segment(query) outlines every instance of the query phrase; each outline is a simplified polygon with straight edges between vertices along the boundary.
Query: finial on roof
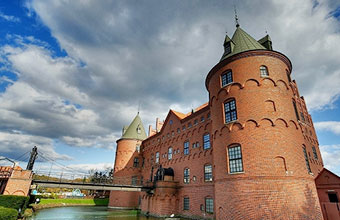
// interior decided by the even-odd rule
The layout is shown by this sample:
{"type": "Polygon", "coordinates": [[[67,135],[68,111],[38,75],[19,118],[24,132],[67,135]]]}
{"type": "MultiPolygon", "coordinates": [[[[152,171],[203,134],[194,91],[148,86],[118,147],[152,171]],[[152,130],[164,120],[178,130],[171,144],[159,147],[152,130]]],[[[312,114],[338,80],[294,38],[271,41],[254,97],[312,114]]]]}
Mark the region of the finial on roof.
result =
{"type": "Polygon", "coordinates": [[[141,103],[139,100],[138,109],[137,115],[139,115],[141,103]]]}
{"type": "Polygon", "coordinates": [[[234,3],[235,20],[236,25],[237,29],[240,25],[239,26],[239,21],[236,8],[236,5],[234,3]]]}

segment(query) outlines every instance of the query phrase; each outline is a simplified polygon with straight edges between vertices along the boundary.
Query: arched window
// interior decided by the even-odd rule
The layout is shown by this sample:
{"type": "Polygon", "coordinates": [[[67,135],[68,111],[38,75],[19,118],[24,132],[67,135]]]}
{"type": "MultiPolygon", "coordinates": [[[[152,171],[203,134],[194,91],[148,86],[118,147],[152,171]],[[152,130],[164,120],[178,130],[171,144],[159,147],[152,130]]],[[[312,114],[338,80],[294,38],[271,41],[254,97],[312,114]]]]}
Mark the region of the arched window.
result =
{"type": "Polygon", "coordinates": [[[221,86],[223,87],[233,82],[232,72],[233,71],[229,70],[228,71],[222,74],[221,77],[221,86]]]}
{"type": "Polygon", "coordinates": [[[185,184],[186,182],[186,184],[190,182],[190,169],[189,168],[185,168],[184,171],[184,177],[183,180],[185,184]]]}
{"type": "Polygon", "coordinates": [[[260,76],[263,77],[268,77],[269,75],[268,70],[266,66],[261,66],[260,69],[260,76]]]}
{"type": "Polygon", "coordinates": [[[228,148],[229,169],[229,172],[232,173],[243,172],[243,164],[242,157],[241,146],[239,145],[235,145],[237,146],[232,146],[228,148]]]}
{"type": "Polygon", "coordinates": [[[212,173],[212,166],[211,164],[207,164],[205,165],[204,166],[204,179],[206,182],[211,181],[212,181],[212,176],[213,178],[212,173]]]}
{"type": "Polygon", "coordinates": [[[137,128],[137,134],[141,134],[141,127],[139,125],[137,128]]]}
{"type": "Polygon", "coordinates": [[[173,150],[171,146],[168,150],[168,160],[171,160],[173,155],[173,150]]]}
{"type": "Polygon", "coordinates": [[[236,102],[234,99],[233,99],[231,100],[230,100],[224,103],[225,117],[225,123],[231,122],[232,121],[237,120],[236,102]]]}

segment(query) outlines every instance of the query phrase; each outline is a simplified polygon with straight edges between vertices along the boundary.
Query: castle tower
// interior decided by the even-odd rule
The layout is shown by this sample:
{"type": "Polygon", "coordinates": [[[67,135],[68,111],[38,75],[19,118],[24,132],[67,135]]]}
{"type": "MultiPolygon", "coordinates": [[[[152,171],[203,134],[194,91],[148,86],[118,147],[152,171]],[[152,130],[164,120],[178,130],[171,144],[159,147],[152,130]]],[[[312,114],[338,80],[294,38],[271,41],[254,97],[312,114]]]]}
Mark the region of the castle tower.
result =
{"type": "Polygon", "coordinates": [[[119,171],[125,168],[128,164],[132,157],[135,153],[139,154],[141,142],[145,139],[147,138],[144,127],[140,117],[138,113],[137,115],[128,127],[124,126],[122,133],[122,137],[118,140],[117,141],[116,157],[115,161],[114,172],[115,174],[119,171]]]}
{"type": "MultiPolygon", "coordinates": [[[[139,114],[137,115],[128,127],[124,126],[122,133],[122,137],[117,141],[116,155],[114,169],[114,183],[118,185],[138,185],[142,184],[141,174],[141,170],[143,161],[140,150],[140,146],[143,140],[147,138],[144,127],[139,114]]],[[[139,192],[119,191],[111,191],[110,196],[109,206],[119,208],[137,208],[139,199],[139,192]]]]}
{"type": "Polygon", "coordinates": [[[313,124],[310,116],[307,111],[303,97],[299,96],[298,90],[295,82],[290,79],[292,68],[290,60],[282,53],[272,50],[272,42],[268,35],[257,41],[238,26],[232,38],[226,37],[224,43],[225,51],[219,63],[212,68],[206,79],[206,87],[209,92],[209,103],[211,112],[213,151],[213,159],[215,190],[215,196],[214,200],[216,219],[322,219],[321,211],[314,181],[314,177],[321,171],[323,165],[313,124]]]}

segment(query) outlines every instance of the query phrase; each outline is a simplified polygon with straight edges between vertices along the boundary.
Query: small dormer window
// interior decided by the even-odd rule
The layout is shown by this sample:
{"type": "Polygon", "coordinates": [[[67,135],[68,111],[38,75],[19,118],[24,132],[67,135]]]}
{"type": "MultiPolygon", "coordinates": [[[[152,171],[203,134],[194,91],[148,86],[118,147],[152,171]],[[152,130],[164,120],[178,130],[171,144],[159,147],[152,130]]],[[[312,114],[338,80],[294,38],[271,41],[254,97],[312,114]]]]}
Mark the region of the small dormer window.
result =
{"type": "Polygon", "coordinates": [[[138,125],[137,129],[137,133],[140,134],[141,134],[141,129],[138,125]]]}
{"type": "Polygon", "coordinates": [[[261,66],[260,69],[260,76],[264,78],[266,77],[270,77],[269,76],[268,70],[266,66],[261,66]]]}
{"type": "Polygon", "coordinates": [[[231,46],[230,42],[226,42],[228,43],[225,43],[225,55],[226,55],[230,53],[231,53],[231,46]]]}

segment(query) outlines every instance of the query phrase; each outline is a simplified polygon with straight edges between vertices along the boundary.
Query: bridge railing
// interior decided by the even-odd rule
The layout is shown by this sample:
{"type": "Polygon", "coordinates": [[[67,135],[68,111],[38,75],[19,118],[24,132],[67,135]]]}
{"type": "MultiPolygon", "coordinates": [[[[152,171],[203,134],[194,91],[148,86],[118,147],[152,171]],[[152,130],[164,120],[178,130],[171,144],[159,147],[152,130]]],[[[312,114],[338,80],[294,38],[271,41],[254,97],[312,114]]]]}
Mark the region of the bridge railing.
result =
{"type": "Polygon", "coordinates": [[[70,172],[52,172],[40,171],[36,172],[35,172],[33,176],[33,180],[37,180],[47,182],[73,183],[84,184],[88,184],[90,183],[98,185],[116,185],[135,186],[139,186],[143,185],[143,180],[139,177],[134,176],[122,177],[102,176],[98,176],[87,174],[78,174],[70,172]]]}

